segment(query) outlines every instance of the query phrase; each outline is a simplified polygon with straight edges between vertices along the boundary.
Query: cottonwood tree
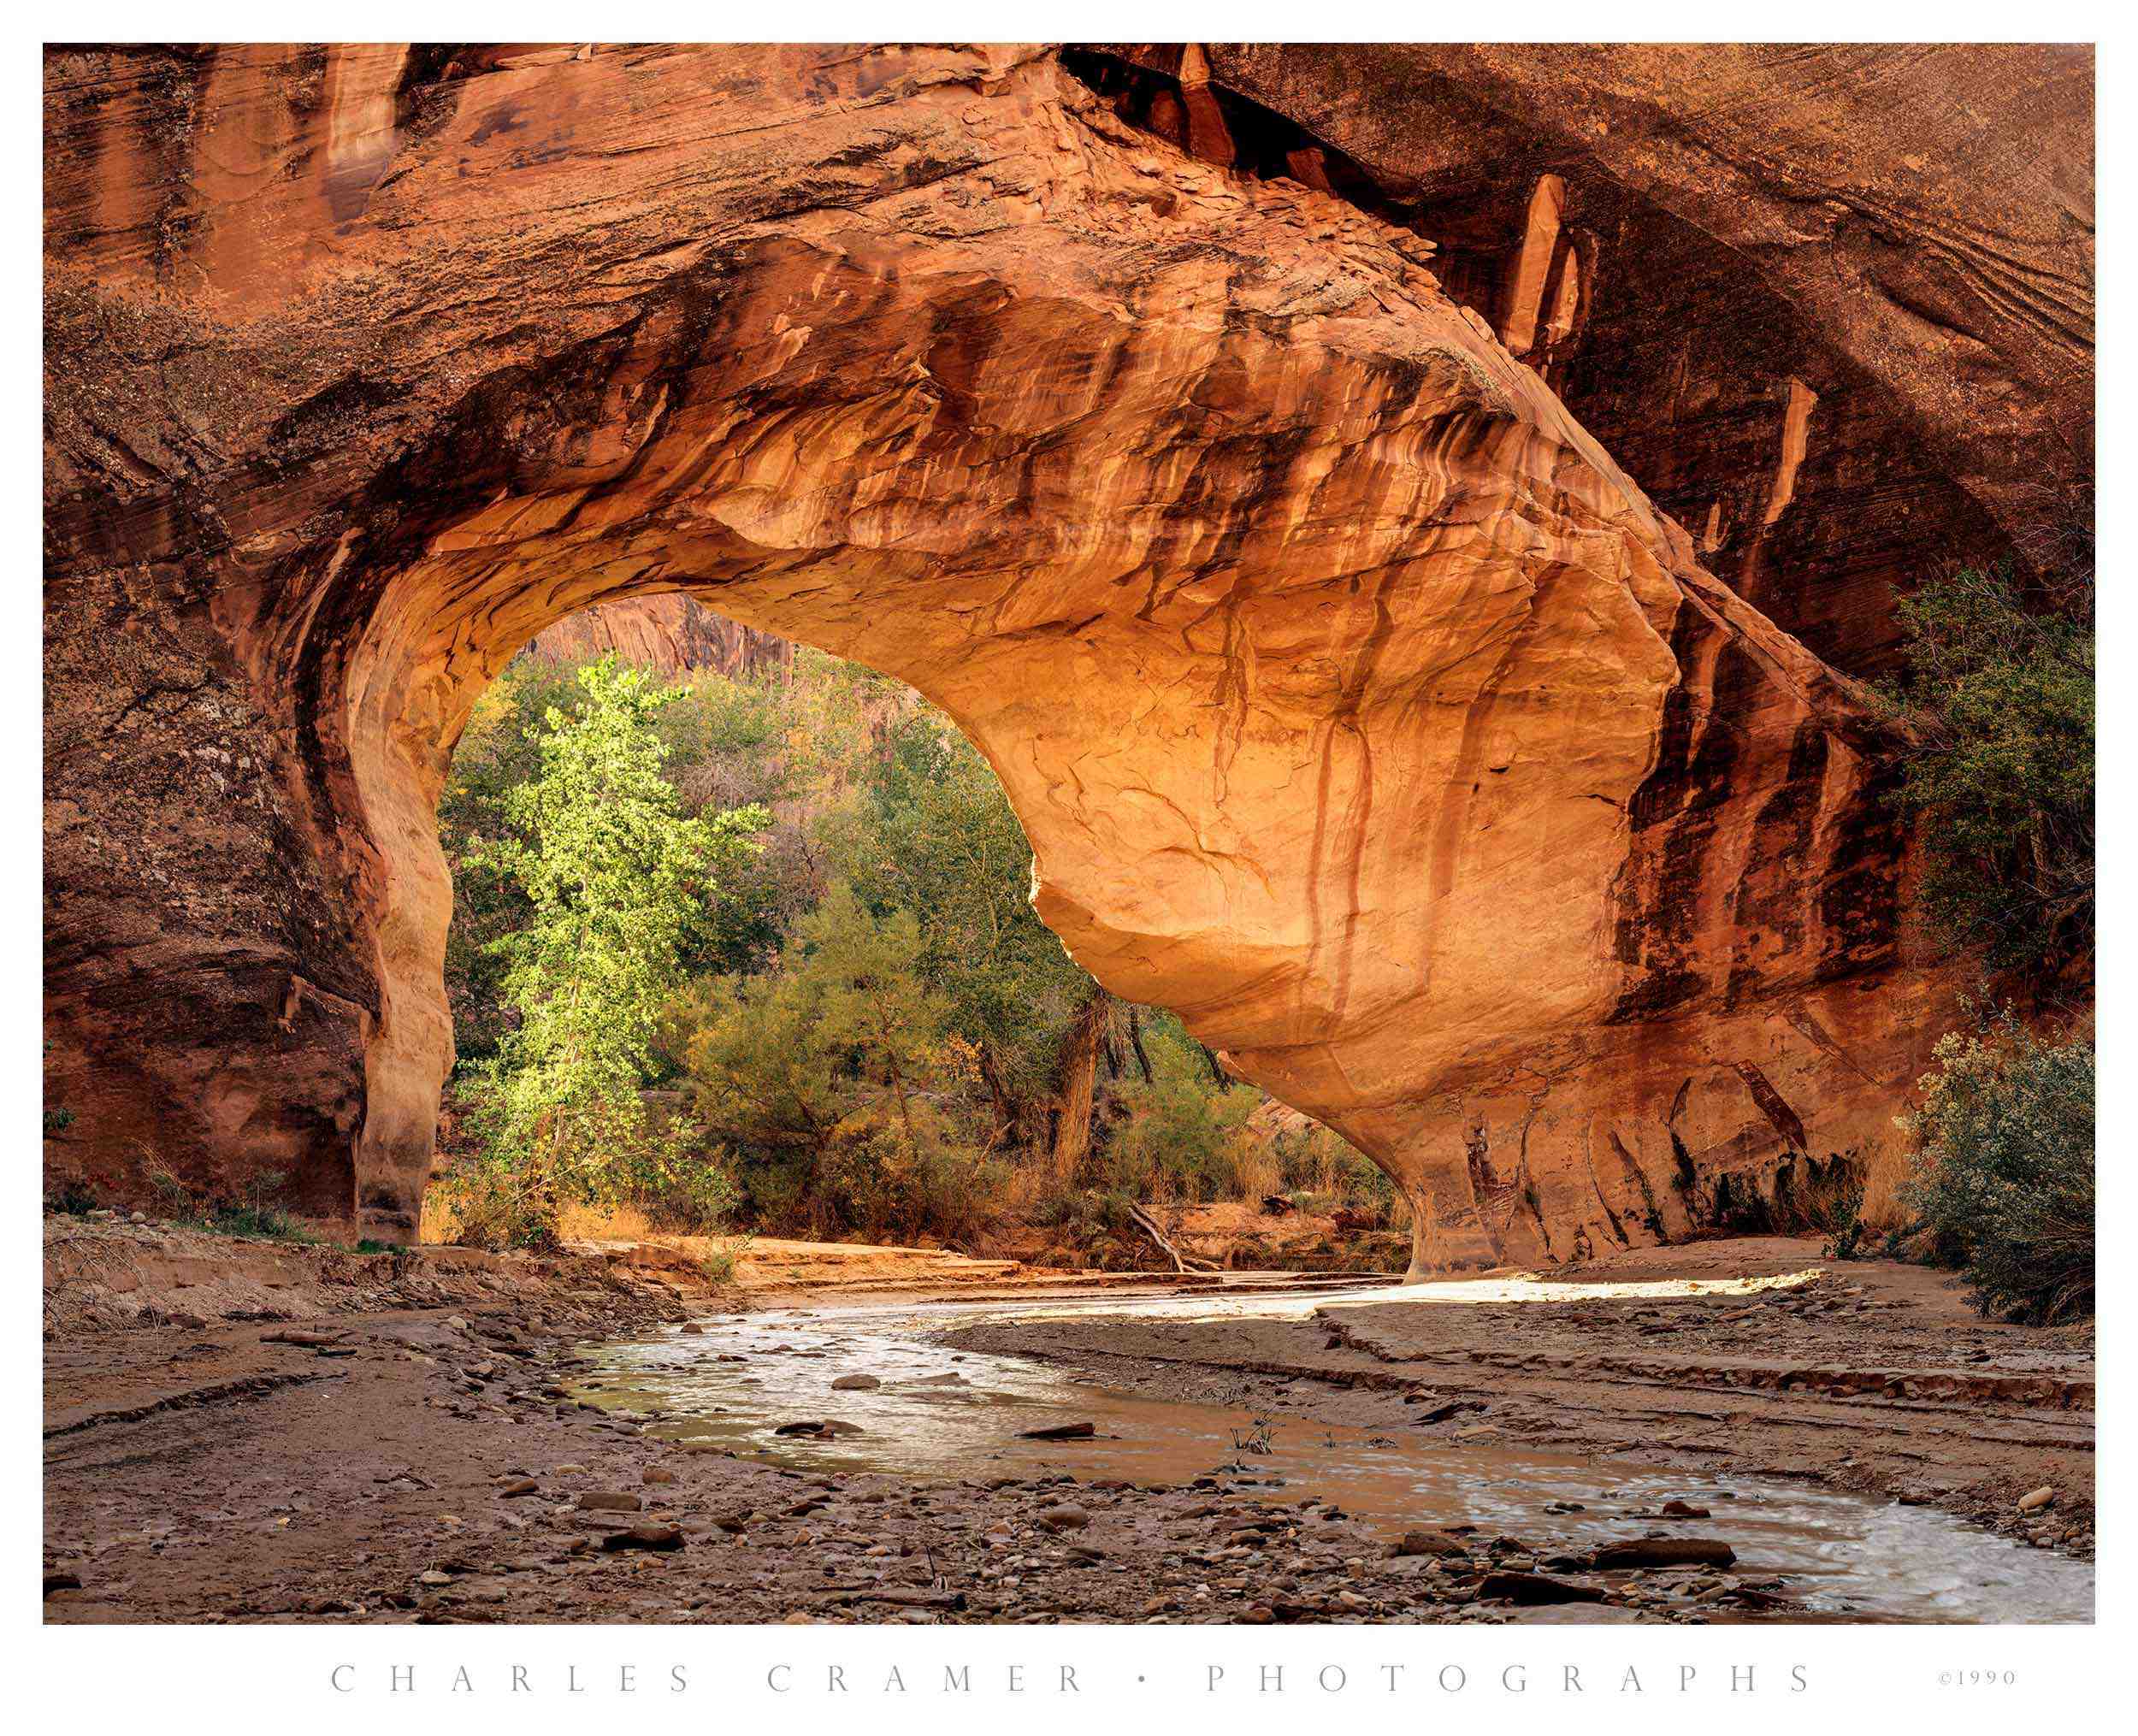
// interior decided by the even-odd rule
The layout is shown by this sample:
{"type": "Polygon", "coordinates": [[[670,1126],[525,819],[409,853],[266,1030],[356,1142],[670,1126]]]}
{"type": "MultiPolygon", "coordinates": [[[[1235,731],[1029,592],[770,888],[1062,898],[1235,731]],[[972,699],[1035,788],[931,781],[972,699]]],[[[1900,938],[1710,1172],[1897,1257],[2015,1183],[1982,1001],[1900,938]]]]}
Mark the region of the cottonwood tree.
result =
{"type": "Polygon", "coordinates": [[[735,977],[700,983],[676,1016],[690,1028],[686,1050],[696,1111],[709,1136],[735,1150],[785,1160],[799,1192],[829,1226],[904,1231],[960,1216],[953,1195],[970,1194],[966,1215],[988,1190],[978,1160],[950,1107],[966,1060],[951,1031],[954,1007],[915,968],[922,942],[910,911],[874,915],[841,883],[796,929],[779,972],[759,977],[735,977]]]}
{"type": "Polygon", "coordinates": [[[526,923],[493,944],[506,963],[501,989],[520,1019],[474,1081],[472,1123],[482,1154],[464,1180],[464,1218],[494,1238],[537,1245],[552,1240],[563,1201],[616,1202],[642,1190],[700,1194],[709,1214],[727,1185],[717,1170],[688,1156],[688,1138],[653,1126],[640,1095],[652,1067],[655,1013],[682,980],[685,940],[715,890],[721,871],[747,852],[770,818],[760,806],[687,818],[662,768],[668,752],[654,720],[676,694],[611,658],[579,671],[576,712],[552,706],[529,739],[537,752],[534,774],[505,794],[505,834],[483,850],[485,866],[517,889],[529,912],[526,923]]]}
{"type": "Polygon", "coordinates": [[[931,707],[895,718],[883,729],[859,778],[859,800],[824,826],[828,852],[863,903],[877,913],[910,912],[917,925],[916,968],[949,1005],[949,1028],[967,1043],[992,1102],[997,1144],[1042,1143],[1072,1148],[1070,1167],[1087,1141],[1091,1115],[1091,1064],[1111,1001],[1039,919],[1030,903],[1033,852],[984,756],[931,707]]]}

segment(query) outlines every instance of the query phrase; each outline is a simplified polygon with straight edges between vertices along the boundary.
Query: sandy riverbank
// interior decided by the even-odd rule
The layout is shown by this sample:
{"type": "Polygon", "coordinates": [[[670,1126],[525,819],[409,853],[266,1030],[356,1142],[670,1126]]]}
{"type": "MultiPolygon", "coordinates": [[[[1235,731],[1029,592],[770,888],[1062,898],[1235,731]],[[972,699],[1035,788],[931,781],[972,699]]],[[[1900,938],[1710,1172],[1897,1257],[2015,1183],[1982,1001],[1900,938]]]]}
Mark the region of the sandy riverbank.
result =
{"type": "MultiPolygon", "coordinates": [[[[571,1395],[583,1343],[670,1329],[694,1311],[750,1305],[651,1256],[519,1261],[438,1254],[365,1258],[142,1226],[48,1222],[45,1490],[48,1621],[1501,1620],[1526,1617],[1524,1575],[1586,1583],[1610,1599],[1556,1612],[1621,1620],[1787,1617],[1788,1593],[1698,1569],[1600,1577],[1551,1559],[1547,1520],[1529,1538],[1468,1538],[1409,1556],[1335,1510],[1220,1476],[1157,1489],[1118,1482],[800,1472],[666,1444],[571,1395]]],[[[1303,1320],[1067,1318],[965,1327],[972,1348],[1071,1363],[1113,1385],[1453,1438],[1468,1430],[1726,1473],[1808,1477],[1970,1511],[2081,1553],[2092,1546],[2091,1337],[1984,1326],[1935,1273],[1869,1264],[1740,1294],[1698,1294],[1699,1278],[1783,1278],[1804,1269],[1804,1244],[1716,1244],[1655,1254],[1596,1275],[1606,1287],[1549,1299],[1533,1285],[1450,1287],[1462,1301],[1330,1302],[1303,1320]],[[2043,1484],[2058,1491],[2052,1506],[2021,1518],[2017,1492],[2043,1484]]],[[[1017,1272],[968,1273],[966,1286],[1017,1287],[1017,1272]]]]}

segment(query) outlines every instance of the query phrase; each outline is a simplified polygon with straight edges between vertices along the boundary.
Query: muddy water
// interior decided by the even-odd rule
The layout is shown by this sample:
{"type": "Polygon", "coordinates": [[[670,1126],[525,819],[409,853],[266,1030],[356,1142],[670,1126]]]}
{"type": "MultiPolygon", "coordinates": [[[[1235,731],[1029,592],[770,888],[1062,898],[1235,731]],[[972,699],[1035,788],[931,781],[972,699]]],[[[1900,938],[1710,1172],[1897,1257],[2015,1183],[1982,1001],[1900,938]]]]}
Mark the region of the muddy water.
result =
{"type": "Polygon", "coordinates": [[[770,1313],[704,1323],[701,1333],[601,1346],[581,1395],[624,1413],[648,1415],[652,1433],[693,1444],[744,1453],[796,1468],[887,1472],[925,1478],[1034,1477],[1051,1473],[1173,1484],[1214,1473],[1274,1502],[1321,1497],[1392,1537],[1410,1527],[1468,1525],[1568,1554],[1661,1529],[1728,1540],[1743,1576],[1783,1578],[1792,1595],[1828,1618],[1951,1622],[2088,1622],[2094,1615],[2093,1565],[2021,1545],[1940,1513],[1782,1482],[1670,1471],[1483,1440],[1450,1444],[1136,1396],[1048,1365],[951,1349],[936,1336],[981,1320],[1031,1320],[1072,1312],[1182,1317],[1302,1316],[1336,1296],[1296,1292],[1226,1297],[1128,1297],[854,1305],[770,1313]],[[1096,1438],[1047,1444],[1018,1438],[1024,1431],[1084,1420],[1096,1425],[1096,1438]],[[1711,1510],[1706,1520],[1657,1521],[1655,1510],[1674,1497],[1711,1510]],[[781,1424],[830,1420],[843,1432],[824,1439],[778,1436],[781,1424]],[[873,1390],[835,1390],[837,1377],[874,1375],[873,1390]]]}

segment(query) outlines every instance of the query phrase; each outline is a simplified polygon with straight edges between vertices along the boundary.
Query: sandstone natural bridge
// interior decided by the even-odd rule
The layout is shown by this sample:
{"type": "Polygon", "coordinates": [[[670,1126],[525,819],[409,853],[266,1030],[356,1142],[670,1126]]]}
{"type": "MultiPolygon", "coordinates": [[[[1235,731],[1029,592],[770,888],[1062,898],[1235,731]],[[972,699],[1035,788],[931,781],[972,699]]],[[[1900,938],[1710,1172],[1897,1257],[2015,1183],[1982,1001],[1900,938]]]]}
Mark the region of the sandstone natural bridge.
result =
{"type": "Polygon", "coordinates": [[[2091,57],[2044,50],[438,48],[53,50],[46,66],[47,1074],[70,1163],[124,1190],[152,1160],[206,1183],[268,1168],[373,1236],[410,1235],[452,1045],[440,974],[451,900],[432,808],[470,703],[531,635],[596,601],[666,592],[898,675],[948,709],[995,764],[1037,850],[1037,906],[1079,960],[1119,995],[1173,1007],[1244,1075],[1340,1130],[1438,1211],[1456,1256],[1538,1259],[1685,1234],[1885,1137],[1952,995],[1917,943],[1885,740],[1857,686],[1890,653],[1892,589],[1950,559],[2005,556],[2092,486],[2091,57]]]}

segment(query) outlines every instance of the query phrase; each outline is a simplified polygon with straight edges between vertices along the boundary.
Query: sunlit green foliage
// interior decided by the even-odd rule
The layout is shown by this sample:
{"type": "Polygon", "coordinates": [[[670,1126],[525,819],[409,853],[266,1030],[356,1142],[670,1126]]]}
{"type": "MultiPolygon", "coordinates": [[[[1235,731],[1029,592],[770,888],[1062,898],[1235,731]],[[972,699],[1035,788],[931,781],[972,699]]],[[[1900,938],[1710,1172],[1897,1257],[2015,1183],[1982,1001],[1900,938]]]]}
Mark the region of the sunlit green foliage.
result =
{"type": "Polygon", "coordinates": [[[458,1053],[464,1061],[491,1056],[516,1018],[501,990],[507,962],[495,944],[525,924],[531,914],[527,897],[489,853],[510,831],[505,801],[511,792],[534,776],[540,762],[533,731],[552,706],[576,714],[582,692],[570,673],[528,658],[516,661],[479,699],[463,735],[439,806],[440,840],[453,877],[454,911],[448,937],[445,974],[458,1053]]]}
{"type": "Polygon", "coordinates": [[[519,1018],[467,1089],[483,1160],[462,1178],[469,1202],[462,1220],[513,1243],[546,1241],[563,1199],[621,1200],[642,1189],[699,1190],[709,1215],[724,1184],[712,1168],[692,1163],[677,1136],[653,1125],[639,1095],[653,1069],[654,1017],[682,981],[686,947],[722,871],[744,858],[770,817],[759,807],[687,818],[662,768],[669,751],[653,725],[671,695],[643,673],[605,661],[579,671],[576,710],[552,706],[529,739],[537,756],[531,776],[504,790],[500,832],[481,847],[475,862],[526,902],[527,919],[490,944],[506,966],[499,989],[519,1018]]]}

